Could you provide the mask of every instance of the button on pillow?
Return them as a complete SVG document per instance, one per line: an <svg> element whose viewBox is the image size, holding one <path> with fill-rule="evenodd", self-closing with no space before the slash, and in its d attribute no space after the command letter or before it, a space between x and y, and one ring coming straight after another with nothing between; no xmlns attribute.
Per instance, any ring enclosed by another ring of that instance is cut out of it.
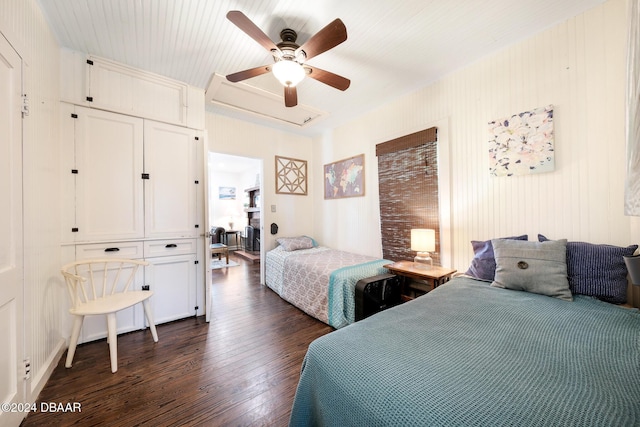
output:
<svg viewBox="0 0 640 427"><path fill-rule="evenodd" d="M495 278L491 286L540 294L549 296L569 301L573 300L567 277L566 250L566 240L561 240L542 242L534 242L514 240L493 239L492 243L496 262Z"/></svg>

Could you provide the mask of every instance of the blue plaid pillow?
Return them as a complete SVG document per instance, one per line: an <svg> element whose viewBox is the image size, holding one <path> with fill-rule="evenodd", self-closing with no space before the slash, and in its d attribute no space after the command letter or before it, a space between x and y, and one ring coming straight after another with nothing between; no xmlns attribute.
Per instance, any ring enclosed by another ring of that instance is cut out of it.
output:
<svg viewBox="0 0 640 427"><path fill-rule="evenodd" d="M567 242L567 270L569 285L572 293L592 296L604 301L617 304L625 304L627 297L627 271L623 256L631 256L639 246L633 245L626 247L620 247L603 244L594 244L583 242ZM539 234L537 239L541 242L548 240L545 236Z"/></svg>

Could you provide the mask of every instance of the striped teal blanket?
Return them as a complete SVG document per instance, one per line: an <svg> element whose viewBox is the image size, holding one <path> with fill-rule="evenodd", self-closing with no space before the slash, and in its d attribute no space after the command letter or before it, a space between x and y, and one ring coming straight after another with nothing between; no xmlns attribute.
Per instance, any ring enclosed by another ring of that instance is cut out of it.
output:
<svg viewBox="0 0 640 427"><path fill-rule="evenodd" d="M310 345L304 361L290 420L292 426L640 426L640 311L616 306L579 295L571 302L540 295L491 287L486 283L464 278L457 278L422 297L385 311L319 338Z"/></svg>

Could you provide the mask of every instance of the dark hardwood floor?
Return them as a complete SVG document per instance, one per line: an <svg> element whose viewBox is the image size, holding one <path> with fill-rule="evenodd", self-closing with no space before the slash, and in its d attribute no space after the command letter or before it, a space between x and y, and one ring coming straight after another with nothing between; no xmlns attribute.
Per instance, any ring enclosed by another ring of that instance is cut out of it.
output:
<svg viewBox="0 0 640 427"><path fill-rule="evenodd" d="M281 299L270 289L259 284L259 264L231 256L241 266L213 270L212 287L212 315L210 324L203 317L191 318L158 326L159 342L154 343L148 330L118 336L119 367L115 375L110 372L108 346L105 340L78 346L72 369L64 368L64 355L37 400L37 408L42 402L55 404L80 403L81 412L31 412L22 423L23 427L56 425L73 426L226 426L287 426L288 420L302 361L310 341L331 331L330 327L310 317Z"/></svg>

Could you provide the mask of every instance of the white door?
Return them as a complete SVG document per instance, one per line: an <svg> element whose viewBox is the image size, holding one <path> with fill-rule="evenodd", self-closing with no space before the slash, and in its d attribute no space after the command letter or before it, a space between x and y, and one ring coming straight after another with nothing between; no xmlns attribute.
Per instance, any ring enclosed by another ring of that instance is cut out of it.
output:
<svg viewBox="0 0 640 427"><path fill-rule="evenodd" d="M203 205L204 217L203 221L204 225L203 231L204 239L204 261L205 311L205 321L210 323L211 315L211 305L210 301L211 295L212 276L211 265L212 258L210 245L211 243L211 237L210 232L211 228L210 219L209 201L210 193L209 184L209 166L208 139L205 135L201 149L203 169L202 178L204 191L203 192Z"/></svg>
<svg viewBox="0 0 640 427"><path fill-rule="evenodd" d="M143 194L143 119L82 107L75 107L77 117L69 120L75 120L76 184L76 219L77 237L74 241L98 241L140 238L144 237Z"/></svg>
<svg viewBox="0 0 640 427"><path fill-rule="evenodd" d="M145 181L145 236L150 238L163 237L197 237L200 233L199 216L197 210L197 192L199 188L197 171L198 147L195 130L163 123L145 120L144 125L144 172L149 177Z"/></svg>
<svg viewBox="0 0 640 427"><path fill-rule="evenodd" d="M22 170L21 63L21 59L0 32L0 196L3 206L0 210L0 349L0 402L16 405L25 401L24 369L22 360L24 351L23 311L23 256L22 243L23 235L22 212ZM18 425L24 414L8 411L4 406L0 412L0 425Z"/></svg>

